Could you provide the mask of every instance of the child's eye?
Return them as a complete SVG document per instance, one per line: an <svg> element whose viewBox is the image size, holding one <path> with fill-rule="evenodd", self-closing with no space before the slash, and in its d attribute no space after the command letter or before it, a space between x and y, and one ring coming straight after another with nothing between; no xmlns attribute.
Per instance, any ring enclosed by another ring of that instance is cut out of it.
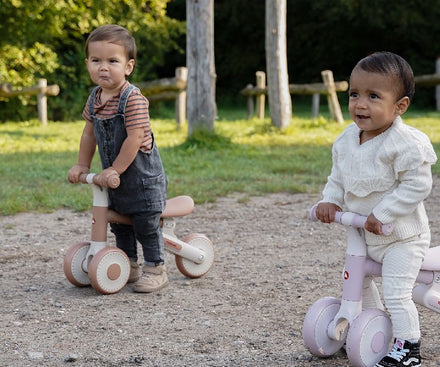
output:
<svg viewBox="0 0 440 367"><path fill-rule="evenodd" d="M112 63L116 63L119 61L116 59L111 59L110 62Z"/></svg>
<svg viewBox="0 0 440 367"><path fill-rule="evenodd" d="M349 97L353 98L357 98L358 97L358 93L356 92L350 92Z"/></svg>
<svg viewBox="0 0 440 367"><path fill-rule="evenodd" d="M373 99L378 99L379 98L376 94L372 93L374 94L370 94L370 98Z"/></svg>

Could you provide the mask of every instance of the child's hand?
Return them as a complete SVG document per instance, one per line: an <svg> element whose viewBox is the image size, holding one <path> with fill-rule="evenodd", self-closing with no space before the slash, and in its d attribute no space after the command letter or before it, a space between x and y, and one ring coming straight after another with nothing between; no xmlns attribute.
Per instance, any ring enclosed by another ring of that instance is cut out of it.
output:
<svg viewBox="0 0 440 367"><path fill-rule="evenodd" d="M365 225L365 229L368 231L377 235L382 235L382 227L383 223L376 219L376 217L371 213L368 217L366 222Z"/></svg>
<svg viewBox="0 0 440 367"><path fill-rule="evenodd" d="M335 212L337 211L341 211L341 209L338 205L331 203L326 202L323 202L319 203L316 209L316 216L321 222L326 223L330 223L334 221L335 217Z"/></svg>
<svg viewBox="0 0 440 367"><path fill-rule="evenodd" d="M119 180L119 174L113 167L109 167L105 169L96 177L96 180L99 186L115 188L120 185L118 180L118 185L115 187L113 184L114 181L111 180L115 178Z"/></svg>
<svg viewBox="0 0 440 367"><path fill-rule="evenodd" d="M79 178L81 174L88 174L90 171L89 167L81 165L74 165L68 172L68 181L75 184L79 182Z"/></svg>

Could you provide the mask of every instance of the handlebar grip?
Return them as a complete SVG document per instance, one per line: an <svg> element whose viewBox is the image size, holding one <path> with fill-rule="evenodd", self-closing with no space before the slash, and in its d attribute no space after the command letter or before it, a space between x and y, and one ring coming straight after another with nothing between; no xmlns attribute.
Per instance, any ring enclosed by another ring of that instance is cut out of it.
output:
<svg viewBox="0 0 440 367"><path fill-rule="evenodd" d="M383 224L382 227L382 231L383 235L387 236L392 234L392 233L394 229L394 225L391 223L387 224Z"/></svg>
<svg viewBox="0 0 440 367"><path fill-rule="evenodd" d="M79 177L79 182L80 182L84 184L90 183L88 181L89 176L92 180L95 175L95 174L86 173L82 173Z"/></svg>
<svg viewBox="0 0 440 367"><path fill-rule="evenodd" d="M117 188L120 184L120 180L119 176L113 175L109 177L107 183L108 187L113 189Z"/></svg>
<svg viewBox="0 0 440 367"><path fill-rule="evenodd" d="M311 221L313 222L317 222L318 220L317 216L316 215L317 204L313 206L310 210L309 216Z"/></svg>
<svg viewBox="0 0 440 367"><path fill-rule="evenodd" d="M81 183L88 184L86 183L100 185L99 179L99 175L98 175L94 173L89 173L87 174L85 173L80 175L79 180ZM120 183L120 177L115 174L116 175L111 175L108 179L105 186L109 188L115 189L115 188L119 187Z"/></svg>
<svg viewBox="0 0 440 367"><path fill-rule="evenodd" d="M367 217L355 213L347 212L335 212L335 218L334 222L336 222L345 225L351 226L357 228L364 228ZM390 235L394 231L394 227L393 223L382 224L382 234L386 236ZM316 214L317 205L314 205L310 211L310 219L313 221L318 221Z"/></svg>

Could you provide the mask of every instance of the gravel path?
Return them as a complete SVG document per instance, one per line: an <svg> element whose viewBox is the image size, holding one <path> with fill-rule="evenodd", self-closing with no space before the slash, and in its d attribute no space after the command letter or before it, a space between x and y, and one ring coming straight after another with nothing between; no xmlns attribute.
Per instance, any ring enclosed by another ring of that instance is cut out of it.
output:
<svg viewBox="0 0 440 367"><path fill-rule="evenodd" d="M180 237L193 232L205 233L216 246L216 262L210 272L200 279L188 279L179 273L171 255L167 255L170 286L155 294L134 294L128 286L116 294L105 296L90 288L76 288L65 279L62 267L65 251L74 243L88 239L90 214L62 210L47 214L25 213L9 217L0 217L0 329L0 366L287 366L350 366L345 353L340 352L328 359L319 359L311 355L302 343L301 326L308 307L319 298L327 295L340 296L340 274L344 264L345 230L342 226L311 223L307 217L308 210L318 199L318 195L290 194L274 194L242 201L239 197L220 198L215 204L198 205L190 216L178 218L176 232ZM422 350L425 367L440 366L440 315L419 306L422 329ZM438 204L440 196L439 180L435 181L433 192L426 204L432 224L433 246L440 243Z"/></svg>

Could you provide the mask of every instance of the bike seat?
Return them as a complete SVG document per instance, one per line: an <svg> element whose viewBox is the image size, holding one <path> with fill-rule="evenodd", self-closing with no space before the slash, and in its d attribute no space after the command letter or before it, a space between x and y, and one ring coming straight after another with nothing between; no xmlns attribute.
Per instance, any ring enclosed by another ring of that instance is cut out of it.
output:
<svg viewBox="0 0 440 367"><path fill-rule="evenodd" d="M193 210L194 206L194 202L192 198L188 196L177 196L166 201L166 206L161 216L162 218L179 217L184 216L190 214Z"/></svg>
<svg viewBox="0 0 440 367"><path fill-rule="evenodd" d="M433 247L429 248L426 254L425 259L422 264L421 268L422 270L435 271L439 271L440 269L440 246L435 246L437 247Z"/></svg>

